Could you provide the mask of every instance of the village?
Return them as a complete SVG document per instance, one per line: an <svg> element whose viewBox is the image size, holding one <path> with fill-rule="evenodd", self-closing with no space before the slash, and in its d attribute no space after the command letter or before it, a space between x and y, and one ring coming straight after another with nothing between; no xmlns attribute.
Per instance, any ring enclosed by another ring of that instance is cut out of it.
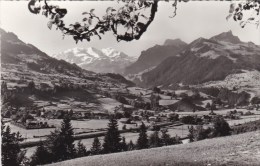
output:
<svg viewBox="0 0 260 166"><path fill-rule="evenodd" d="M77 101L71 97L64 100L47 102L39 101L34 101L35 104L47 104L37 109L23 107L19 108L18 113L14 114L10 111L2 112L5 119L9 124L13 131L19 131L23 138L22 147L27 149L27 155L32 154L35 147L41 141L46 139L50 132L60 127L60 123L64 117L68 115L71 119L72 125L74 129L74 136L76 140L82 140L86 147L90 147L93 139L98 136L102 139L106 133L108 121L111 116L115 116L118 121L120 133L125 137L127 142L137 140L139 128L143 121L148 129L148 135L156 130L167 129L171 136L177 136L186 144L189 131L189 127L199 125L206 127L211 126L213 119L217 116L223 116L231 126L235 126L260 119L259 105L255 104L250 104L246 106L239 106L231 107L230 105L217 101L212 97L196 90L162 90L158 87L151 89L145 89L137 87L110 87L111 85L105 85L92 91L95 95L96 102ZM37 93L37 86L34 85L36 90L32 93Z"/></svg>
<svg viewBox="0 0 260 166"><path fill-rule="evenodd" d="M172 137L177 137L184 143L188 142L189 127L194 126L201 125L206 128L212 126L212 122L214 118L220 116L224 117L230 126L237 126L249 122L259 120L260 116L258 98L248 98L247 93L234 91L226 89L218 90L219 97L210 92L217 89L198 89L190 87L182 87L178 89L165 89L161 87L145 88L136 87L119 75L113 74L102 74L77 77L62 75L38 73L26 69L21 65L14 66L10 65L4 67L1 75L2 87L1 91L4 103L1 114L4 119L14 132L19 132L22 136L21 146L27 150L27 156L30 156L40 142L46 139L49 134L60 127L61 122L64 117L69 116L74 130L74 138L82 141L87 148L91 147L94 138L98 137L102 140L107 131L109 119L112 115L117 119L119 131L125 138L127 143L131 141L136 142L140 125L144 123L148 130L148 135L151 135L154 131L166 129ZM121 80L116 82L114 78Z"/></svg>

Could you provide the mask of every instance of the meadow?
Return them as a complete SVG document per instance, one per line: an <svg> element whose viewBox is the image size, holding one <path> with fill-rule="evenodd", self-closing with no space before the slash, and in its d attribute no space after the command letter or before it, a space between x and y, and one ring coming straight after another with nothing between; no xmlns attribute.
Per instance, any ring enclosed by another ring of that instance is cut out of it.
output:
<svg viewBox="0 0 260 166"><path fill-rule="evenodd" d="M213 165L244 166L248 165L253 166L259 165L260 161L260 144L259 140L260 136L260 131L252 132L236 135L224 137L209 139L196 142L188 144L183 144L170 146L151 149L126 152L112 154L93 156L85 157L72 160L65 161L58 163L51 164L48 166L82 166L86 165L91 166L130 166L134 165L145 166L150 165L150 166L173 165L186 166L209 165Z"/></svg>

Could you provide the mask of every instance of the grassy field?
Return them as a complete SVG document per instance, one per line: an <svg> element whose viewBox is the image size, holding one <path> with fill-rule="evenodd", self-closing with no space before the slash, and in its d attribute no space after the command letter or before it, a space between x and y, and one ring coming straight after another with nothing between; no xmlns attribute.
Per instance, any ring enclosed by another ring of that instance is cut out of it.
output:
<svg viewBox="0 0 260 166"><path fill-rule="evenodd" d="M213 165L244 166L248 165L253 166L259 166L260 160L260 131L257 131L233 136L211 139L201 141L193 143L187 144L170 146L166 147L120 153L87 157L75 159L53 164L50 166L86 166L84 165L93 166L130 166L134 165L143 166L165 166L178 165L182 166L197 165Z"/></svg>

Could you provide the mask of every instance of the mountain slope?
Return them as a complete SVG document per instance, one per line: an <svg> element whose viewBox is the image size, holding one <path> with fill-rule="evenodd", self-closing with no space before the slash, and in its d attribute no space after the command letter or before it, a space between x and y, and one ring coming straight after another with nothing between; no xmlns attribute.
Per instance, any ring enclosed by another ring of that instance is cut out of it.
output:
<svg viewBox="0 0 260 166"><path fill-rule="evenodd" d="M137 74L143 71L156 66L159 64L168 57L177 55L179 52L183 50L183 49L187 44L180 40L181 39L169 40L169 39L165 41L164 45L156 45L144 51L142 51L140 56L136 62L129 66L125 68L125 75L133 74Z"/></svg>
<svg viewBox="0 0 260 166"><path fill-rule="evenodd" d="M204 140L187 144L170 146L165 147L141 150L104 155L91 156L70 160L52 164L49 166L86 166L84 165L93 166L131 166L135 165L142 166L153 165L151 166L172 165L187 166L210 165L214 165L247 166L245 165L255 166L259 165L260 161L259 153L260 143L258 140L260 136L260 131L241 134Z"/></svg>
<svg viewBox="0 0 260 166"><path fill-rule="evenodd" d="M122 52L117 51L111 48L101 49L101 50L91 47L87 48L75 48L67 50L58 54L53 55L53 57L58 59L62 59L70 63L74 63L84 69L100 73L123 73L124 68L132 63L135 59L129 56Z"/></svg>
<svg viewBox="0 0 260 166"><path fill-rule="evenodd" d="M92 109L99 111L100 103L96 96L100 93L102 88L105 89L106 87L119 89L134 84L127 80L122 76L118 74L98 74L82 69L75 64L71 64L62 60L58 60L49 56L37 48L30 44L27 44L20 40L18 38L15 34L6 32L0 28L1 38L1 82L5 82L7 86L2 92L1 97L3 98L2 103L2 112L15 107L20 108L24 108L26 107L38 109L44 108L53 111L62 109L65 110L70 109L84 111L88 111Z"/></svg>
<svg viewBox="0 0 260 166"><path fill-rule="evenodd" d="M231 31L216 36L209 39L200 38L194 41L186 47L184 51L180 53L180 56L171 56L166 59L155 68L147 73L143 74L142 78L143 82L140 84L147 87L157 86L161 85L167 87L178 87L179 84L190 85L199 84L211 81L215 81L224 80L228 75L242 72L242 70L255 70L260 71L260 46L255 45L252 43L247 43L241 42L237 37L233 36Z"/></svg>
<svg viewBox="0 0 260 166"><path fill-rule="evenodd" d="M79 73L87 76L88 75L94 73L82 69L76 65L72 65L62 60L58 60L54 58L49 57L49 56L34 46L30 44L27 44L18 39L18 38L15 34L11 33L6 33L4 30L0 29L1 37L1 61L2 65L7 65L7 64L16 66L20 66L26 68L26 70L31 70L42 73L49 74L49 73L56 74L64 74L70 76L79 76Z"/></svg>

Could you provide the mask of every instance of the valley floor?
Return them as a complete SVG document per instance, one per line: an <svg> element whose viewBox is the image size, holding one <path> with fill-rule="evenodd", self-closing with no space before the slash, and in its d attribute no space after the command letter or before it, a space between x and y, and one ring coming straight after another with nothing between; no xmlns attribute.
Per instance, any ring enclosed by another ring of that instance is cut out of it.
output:
<svg viewBox="0 0 260 166"><path fill-rule="evenodd" d="M142 166L162 166L181 165L179 166L200 165L228 165L228 166L232 165L247 166L245 165L255 166L260 165L260 131L256 131L247 133L236 135L205 140L191 143L151 149L134 151L106 155L102 155L80 158L66 161L58 163L52 164L49 166L82 166L86 165L91 166L131 166L135 165Z"/></svg>

